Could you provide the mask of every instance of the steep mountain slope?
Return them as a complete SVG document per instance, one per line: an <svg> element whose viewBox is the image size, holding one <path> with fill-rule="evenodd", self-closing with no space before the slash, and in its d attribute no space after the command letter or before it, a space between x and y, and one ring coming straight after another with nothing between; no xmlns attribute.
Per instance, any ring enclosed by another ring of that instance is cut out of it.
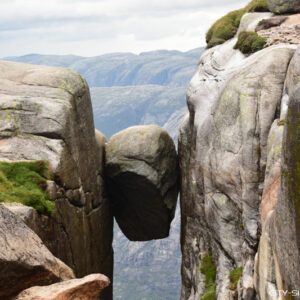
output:
<svg viewBox="0 0 300 300"><path fill-rule="evenodd" d="M203 49L198 48L184 53L177 51L154 51L136 55L128 53L121 53L109 54L91 58L85 58L76 56L30 55L7 58L7 60L40 64L68 67L78 71L87 78L91 90L95 127L105 133L108 138L115 133L131 125L154 123L164 127L174 139L177 139L177 132L186 111L186 99L185 95L186 85L194 72ZM129 242L116 226L114 237L115 265L114 274L115 278L114 285L114 299L142 299L148 300L159 299L178 299L180 292L180 264L181 256L179 243L180 227L180 215L178 209L172 225L172 230L169 238L161 241L155 241L140 243Z"/></svg>

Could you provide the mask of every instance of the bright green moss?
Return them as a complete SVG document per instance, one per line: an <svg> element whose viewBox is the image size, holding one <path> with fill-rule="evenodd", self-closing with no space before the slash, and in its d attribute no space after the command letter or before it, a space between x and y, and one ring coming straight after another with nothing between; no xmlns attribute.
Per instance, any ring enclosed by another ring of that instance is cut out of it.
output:
<svg viewBox="0 0 300 300"><path fill-rule="evenodd" d="M207 256L204 256L201 262L200 272L204 275L205 279L205 293L201 296L200 300L215 300L216 298L216 282L215 284L216 278L216 268L212 258L210 255L205 255Z"/></svg>
<svg viewBox="0 0 300 300"><path fill-rule="evenodd" d="M229 288L232 290L236 290L237 286L238 283L243 273L243 269L242 267L238 267L234 269L230 272L229 276L230 282Z"/></svg>
<svg viewBox="0 0 300 300"><path fill-rule="evenodd" d="M0 202L4 202L8 203L15 202L23 204L35 208L40 213L50 215L52 214L54 207L54 202L51 201L46 189L46 180L51 178L48 162L44 161L32 161L30 162L0 162Z"/></svg>
<svg viewBox="0 0 300 300"><path fill-rule="evenodd" d="M234 47L235 49L239 49L242 53L247 54L255 53L256 52L264 48L264 47L266 43L266 39L260 36L255 32L241 32L238 37L238 41Z"/></svg>
<svg viewBox="0 0 300 300"><path fill-rule="evenodd" d="M207 33L206 37L207 47L210 48L216 45L221 44L230 39L234 37L237 32L240 22L241 19L245 12L243 8L240 10L232 11L220 19L216 21L212 27L211 27Z"/></svg>
<svg viewBox="0 0 300 300"><path fill-rule="evenodd" d="M267 5L267 0L252 0L245 8L246 12L269 12L268 3Z"/></svg>
<svg viewBox="0 0 300 300"><path fill-rule="evenodd" d="M238 30L242 16L246 13L251 12L260 12L269 11L268 9L267 0L252 0L247 6L239 10L233 11L224 16L215 22L209 30L206 35L207 48L210 48L219 44L221 44L230 39L234 37Z"/></svg>

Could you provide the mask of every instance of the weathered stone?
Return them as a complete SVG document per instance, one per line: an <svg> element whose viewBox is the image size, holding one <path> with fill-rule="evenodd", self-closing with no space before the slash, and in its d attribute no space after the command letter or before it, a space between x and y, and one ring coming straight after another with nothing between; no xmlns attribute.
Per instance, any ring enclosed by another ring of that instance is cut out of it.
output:
<svg viewBox="0 0 300 300"><path fill-rule="evenodd" d="M267 0L269 9L274 13L279 14L291 13L300 12L300 4L299 0Z"/></svg>
<svg viewBox="0 0 300 300"><path fill-rule="evenodd" d="M267 162L264 181L264 188L263 192L260 206L261 214L261 223L263 228L266 219L268 215L275 207L278 201L279 193L280 189L281 167L282 141L283 137L283 133L285 122L285 120L278 120L278 119L273 122L269 135L268 139L267 154Z"/></svg>
<svg viewBox="0 0 300 300"><path fill-rule="evenodd" d="M278 113L287 69L295 47L277 46L268 48L246 58L233 50L235 39L224 44L206 51L201 60L197 71L188 89L189 118L181 130L180 137L179 152L182 176L181 197L182 219L182 240L183 261L182 265L183 285L181 299L198 299L203 293L205 280L199 269L201 253L211 253L216 264L218 273L216 282L218 299L231 299L228 287L229 272L238 266L243 266L243 275L240 281L239 299L253 299L255 295L253 273L255 256L260 236L260 216L259 207L262 193L268 153L267 145L271 126Z"/></svg>
<svg viewBox="0 0 300 300"><path fill-rule="evenodd" d="M275 251L277 255L279 268L284 284L284 288L290 291L295 290L300 290L300 272L296 271L300 268L300 176L299 168L300 162L300 82L300 49L299 47L292 59L288 70L286 82L286 89L290 99L286 121L283 140L282 171L280 200L278 202L275 211L274 231L275 239Z"/></svg>
<svg viewBox="0 0 300 300"><path fill-rule="evenodd" d="M271 18L273 14L269 12L261 13L262 12L258 13L248 13L244 14L241 20L241 22L238 31L237 35L238 34L241 32L247 31L251 32L256 30L255 29L260 22L266 19L267 19Z"/></svg>
<svg viewBox="0 0 300 300"><path fill-rule="evenodd" d="M266 39L266 47L273 45L285 43L286 44L292 44L296 45L300 44L299 25L300 27L300 13L295 15L282 16L278 16L268 19L264 20L261 24L257 26L256 30L258 34ZM275 24L281 22L281 20L285 20L279 25Z"/></svg>
<svg viewBox="0 0 300 300"><path fill-rule="evenodd" d="M178 191L178 167L177 156L174 144L167 132L157 126L150 125L148 126L137 126L129 128L113 136L106 146L106 177L108 184L110 199L115 217L122 231L130 240L143 241L168 237L171 222L174 216Z"/></svg>
<svg viewBox="0 0 300 300"><path fill-rule="evenodd" d="M276 283L275 265L273 249L272 244L272 238L271 236L273 229L274 211L270 211L268 215L265 217L265 221L260 239L258 251L256 257L254 273L255 285L256 290L260 300L277 300L278 298L277 291L278 293L278 287Z"/></svg>
<svg viewBox="0 0 300 300"><path fill-rule="evenodd" d="M256 31L258 31L271 28L277 26L281 25L284 21L286 21L288 17L286 16L275 16L270 18L261 20L258 24L255 30Z"/></svg>
<svg viewBox="0 0 300 300"><path fill-rule="evenodd" d="M99 130L95 129L95 133L96 143L99 149L101 159L104 159L105 150L106 138Z"/></svg>
<svg viewBox="0 0 300 300"><path fill-rule="evenodd" d="M21 218L24 223L32 230L36 233L43 242L46 247L53 253L59 254L60 259L65 262L72 262L73 258L72 251L70 246L69 239L63 226L53 218L45 215L39 214L37 212L34 208L30 207L17 203L4 203L3 205L16 215Z"/></svg>
<svg viewBox="0 0 300 300"><path fill-rule="evenodd" d="M99 295L110 283L109 279L105 276L100 274L93 274L80 279L74 279L54 284L47 286L38 286L30 288L20 293L14 300L68 300L72 299L81 300L99 300Z"/></svg>
<svg viewBox="0 0 300 300"><path fill-rule="evenodd" d="M55 183L57 187L56 196L56 210L53 218L62 233L56 236L57 230L52 233L48 230L46 235L40 235L44 243L50 245L56 239L56 244L51 250L53 254L72 267L78 276L84 276L91 273L102 273L112 278L112 217L105 195L104 184L98 184L98 179L103 169L103 146L96 143L91 102L88 86L79 74L66 69L5 62L0 62L0 160L16 161L21 160L45 160L49 161ZM51 219L44 224L44 228L53 223Z"/></svg>
<svg viewBox="0 0 300 300"><path fill-rule="evenodd" d="M0 299L8 299L23 290L32 286L39 285L44 285L74 278L73 271L58 259L52 255L50 251L45 247L39 237L31 230L14 214L2 205L0 205Z"/></svg>

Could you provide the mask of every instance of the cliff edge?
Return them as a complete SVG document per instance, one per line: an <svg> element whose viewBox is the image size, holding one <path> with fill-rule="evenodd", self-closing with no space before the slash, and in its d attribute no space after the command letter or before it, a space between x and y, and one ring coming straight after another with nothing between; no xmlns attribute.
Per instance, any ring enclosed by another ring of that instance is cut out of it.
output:
<svg viewBox="0 0 300 300"><path fill-rule="evenodd" d="M212 36L216 45L210 44L200 60L197 71L190 83L187 94L189 113L181 129L179 141L179 155L181 171L181 201L182 229L181 244L183 256L182 267L182 288L181 299L280 299L282 291L292 293L300 289L299 266L298 225L299 221L297 200L299 189L298 172L299 151L298 147L299 133L298 102L299 94L299 29L300 23L296 1L267 1L252 1L246 8L229 14L217 22L209 33L207 38L212 44ZM225 39L219 39L226 29L221 30L220 24L226 25L234 17L237 25ZM285 13L284 17L270 12Z"/></svg>

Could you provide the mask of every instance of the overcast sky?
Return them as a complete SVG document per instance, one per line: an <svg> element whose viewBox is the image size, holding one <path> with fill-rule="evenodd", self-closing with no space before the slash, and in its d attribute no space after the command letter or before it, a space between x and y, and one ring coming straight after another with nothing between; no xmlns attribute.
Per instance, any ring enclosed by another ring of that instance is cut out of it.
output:
<svg viewBox="0 0 300 300"><path fill-rule="evenodd" d="M53 54L75 54L85 56L92 56L112 52L131 52L138 53L158 49L169 49L188 50L204 45L204 36L211 23L220 16L233 9L240 8L249 1L239 0L48 0L0 0L0 57L7 56L21 55L30 53Z"/></svg>

